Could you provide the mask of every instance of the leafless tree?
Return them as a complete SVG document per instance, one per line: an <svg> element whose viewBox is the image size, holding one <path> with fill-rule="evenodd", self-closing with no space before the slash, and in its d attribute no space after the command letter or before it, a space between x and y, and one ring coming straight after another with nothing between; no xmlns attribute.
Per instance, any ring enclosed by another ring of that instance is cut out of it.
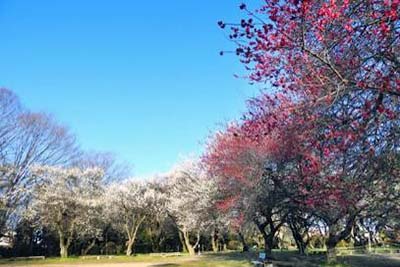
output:
<svg viewBox="0 0 400 267"><path fill-rule="evenodd" d="M43 113L36 113L23 110L20 105L17 97L10 91L2 88L0 92L0 197L1 202L0 209L0 235L5 233L6 225L13 225L18 217L18 209L24 206L29 197L29 191L35 182L35 178L30 175L30 169L34 164L49 165L63 165L68 163L77 155L78 151L74 136L70 132L67 128L59 124L50 115Z"/></svg>
<svg viewBox="0 0 400 267"><path fill-rule="evenodd" d="M84 152L78 157L73 161L72 165L77 166L81 168L91 168L96 167L101 168L104 172L104 183L108 184L119 180L125 180L131 176L131 168L128 164L118 161L116 157L113 153L105 152L90 151L88 152Z"/></svg>

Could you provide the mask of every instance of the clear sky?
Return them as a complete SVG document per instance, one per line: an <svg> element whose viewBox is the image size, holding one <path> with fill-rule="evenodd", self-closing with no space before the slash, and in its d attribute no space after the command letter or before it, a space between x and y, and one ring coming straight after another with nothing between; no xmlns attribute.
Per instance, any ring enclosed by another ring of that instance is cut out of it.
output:
<svg viewBox="0 0 400 267"><path fill-rule="evenodd" d="M119 158L132 164L134 174L139 176L166 171L182 155L200 153L205 139L220 123L237 117L244 108L245 99L257 90L248 85L247 81L232 77L235 73L244 74L244 69L234 55L219 56L219 50L233 47L224 34L217 26L217 20L237 21L240 17L239 1L225 0L194 1L190 0L150 1L52 0L0 0L0 86L6 87L17 93L24 104L32 110L49 112L73 131L84 149L114 152Z"/></svg>

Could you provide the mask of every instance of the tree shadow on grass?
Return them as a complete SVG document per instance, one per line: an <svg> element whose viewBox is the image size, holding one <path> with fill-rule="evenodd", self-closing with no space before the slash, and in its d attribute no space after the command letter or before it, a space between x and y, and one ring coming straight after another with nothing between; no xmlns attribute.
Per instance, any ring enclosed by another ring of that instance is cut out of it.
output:
<svg viewBox="0 0 400 267"><path fill-rule="evenodd" d="M209 260L228 261L234 261L253 260L258 256L254 253L250 252L219 252L217 253L206 253L202 254L202 258L209 259Z"/></svg>
<svg viewBox="0 0 400 267"><path fill-rule="evenodd" d="M383 254L379 255L362 255L346 256L338 257L339 263L344 263L350 266L355 267L400 267L400 254L394 254L388 255ZM321 264L325 261L325 254L317 255L301 256L295 251L276 251L272 253L275 260L289 262L295 265L300 263ZM259 254L255 252L220 252L218 253L204 253L201 257L207 260L212 261L249 261L256 260Z"/></svg>
<svg viewBox="0 0 400 267"><path fill-rule="evenodd" d="M325 258L323 255L317 255L303 256L298 254L297 251L273 251L272 256L273 260L281 262L285 262L287 264L293 264L293 266L300 265L309 264L313 266L323 263ZM258 259L259 252L222 252L220 253L214 253L204 254L202 257L208 258L210 260L233 261L246 261L250 262Z"/></svg>
<svg viewBox="0 0 400 267"><path fill-rule="evenodd" d="M208 257L211 259L222 260L241 261L246 260L250 261L257 260L259 253L257 252L220 252L218 253L211 253L203 254L203 257ZM287 261L292 260L297 261L306 259L311 261L320 262L324 257L320 255L304 256L299 255L296 251L274 251L272 254L272 258L276 260L282 260Z"/></svg>
<svg viewBox="0 0 400 267"><path fill-rule="evenodd" d="M382 255L357 255L340 257L340 261L353 267L400 267L400 254L384 255L380 254Z"/></svg>
<svg viewBox="0 0 400 267"><path fill-rule="evenodd" d="M277 260L281 261L290 262L295 264L304 263L316 264L317 265L323 263L325 260L325 254L300 255L297 251L274 251L273 253L273 257Z"/></svg>

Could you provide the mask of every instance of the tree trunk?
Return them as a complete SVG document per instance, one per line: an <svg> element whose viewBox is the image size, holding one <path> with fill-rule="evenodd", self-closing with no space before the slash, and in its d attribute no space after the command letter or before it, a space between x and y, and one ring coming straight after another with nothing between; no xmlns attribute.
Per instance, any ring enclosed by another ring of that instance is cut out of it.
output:
<svg viewBox="0 0 400 267"><path fill-rule="evenodd" d="M156 221L153 225L148 228L149 234L151 241L151 248L153 253L156 252L160 252L162 251L161 246L162 248L163 238L162 231L161 227L160 222Z"/></svg>
<svg viewBox="0 0 400 267"><path fill-rule="evenodd" d="M196 237L197 238L196 242L193 247L194 249L198 248L197 249L200 256L200 249L201 251L200 244L200 240L201 236L200 235L200 231L198 231Z"/></svg>
<svg viewBox="0 0 400 267"><path fill-rule="evenodd" d="M243 247L242 250L244 252L250 251L249 250L249 248L246 242L245 238L241 232L239 231L238 235L239 237L240 242L241 242Z"/></svg>
<svg viewBox="0 0 400 267"><path fill-rule="evenodd" d="M337 231L337 226L333 225L330 225L329 228L329 232L328 237L325 243L325 244L327 248L327 255L326 253L327 258L326 259L328 264L336 263L337 262L336 251L336 247L337 243L341 240L340 237L340 236Z"/></svg>
<svg viewBox="0 0 400 267"><path fill-rule="evenodd" d="M266 254L266 257L272 259L272 250L274 242L274 239L277 232L282 224L282 221L279 225L275 226L271 216L265 223L261 223L255 222L257 226L257 227L262 235L264 240L264 250ZM269 228L269 232L265 230Z"/></svg>
<svg viewBox="0 0 400 267"><path fill-rule="evenodd" d="M227 237L224 233L219 239L219 251L227 251Z"/></svg>
<svg viewBox="0 0 400 267"><path fill-rule="evenodd" d="M127 247L126 254L127 256L131 256L132 255L134 242L136 240L132 239L129 239L127 242Z"/></svg>
<svg viewBox="0 0 400 267"><path fill-rule="evenodd" d="M137 220L136 224L135 224L130 227L129 228L128 224L125 225L125 229L128 237L126 255L128 256L132 255L133 249L138 230L143 222L145 220L146 216L143 216Z"/></svg>
<svg viewBox="0 0 400 267"><path fill-rule="evenodd" d="M63 258L67 258L68 256L68 248L64 245L60 245L60 257Z"/></svg>
<svg viewBox="0 0 400 267"><path fill-rule="evenodd" d="M63 258L67 258L68 256L68 246L60 237L60 257Z"/></svg>
<svg viewBox="0 0 400 267"><path fill-rule="evenodd" d="M328 264L335 263L337 262L336 251L336 246L340 241L345 239L346 238L350 235L353 228L356 216L356 213L352 214L347 221L344 229L340 231L340 226L337 225L339 224L330 224L328 225L329 229L329 232L328 237L326 241L327 253L327 262Z"/></svg>
<svg viewBox="0 0 400 267"><path fill-rule="evenodd" d="M217 240L217 235L215 229L211 232L211 243L213 252L216 252L214 253L218 252L218 247L216 242Z"/></svg>
<svg viewBox="0 0 400 267"><path fill-rule="evenodd" d="M218 252L218 248L215 238L214 240L214 236L212 234L211 239L212 250L214 253Z"/></svg>
<svg viewBox="0 0 400 267"><path fill-rule="evenodd" d="M190 244L190 237L188 232L187 231L183 231L183 236L186 247L189 253L189 255L195 255L195 251L194 247Z"/></svg>
<svg viewBox="0 0 400 267"><path fill-rule="evenodd" d="M291 231L300 255L305 255L306 253L307 242L305 242L303 237L298 229L294 224L295 223L289 223L289 228L290 226Z"/></svg>
<svg viewBox="0 0 400 267"><path fill-rule="evenodd" d="M90 241L90 244L82 251L82 255L87 255L90 251L95 245L96 243L96 239L93 239L91 243Z"/></svg>
<svg viewBox="0 0 400 267"><path fill-rule="evenodd" d="M70 240L69 237L66 241L66 239L63 232L59 230L58 232L59 234L59 239L60 253L60 257L63 258L67 258L68 256L68 249L70 244Z"/></svg>
<svg viewBox="0 0 400 267"><path fill-rule="evenodd" d="M188 251L189 255L195 255L195 251L194 247L190 244L188 243L190 242L186 242L186 244Z"/></svg>
<svg viewBox="0 0 400 267"><path fill-rule="evenodd" d="M333 245L327 245L327 262L328 264L332 264L337 262L337 258L335 245L331 246Z"/></svg>
<svg viewBox="0 0 400 267"><path fill-rule="evenodd" d="M297 240L295 238L296 245L299 251L299 254L302 255L306 255L306 246L303 241L304 240L299 240L301 239Z"/></svg>
<svg viewBox="0 0 400 267"><path fill-rule="evenodd" d="M264 252L266 253L266 257L271 258L272 258L272 251L274 238L277 230L277 228L272 228L270 232L268 234L265 230L266 228L266 224L262 225L257 224L258 228L262 235L264 240Z"/></svg>
<svg viewBox="0 0 400 267"><path fill-rule="evenodd" d="M272 258L272 251L274 235L273 234L269 234L263 233L264 241L264 250L268 258Z"/></svg>
<svg viewBox="0 0 400 267"><path fill-rule="evenodd" d="M178 232L180 241L182 246L182 252L184 253L188 253L188 249L187 249L185 241L183 236L183 232L180 230Z"/></svg>

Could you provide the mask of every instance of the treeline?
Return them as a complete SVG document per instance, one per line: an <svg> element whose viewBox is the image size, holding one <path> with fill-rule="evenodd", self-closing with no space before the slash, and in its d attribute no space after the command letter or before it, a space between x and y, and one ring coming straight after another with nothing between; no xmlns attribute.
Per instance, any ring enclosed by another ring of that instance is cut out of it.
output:
<svg viewBox="0 0 400 267"><path fill-rule="evenodd" d="M119 164L110 153L90 153L81 150L73 134L64 126L60 124L49 114L32 112L22 106L18 98L12 91L2 88L0 92L0 200L1 222L0 227L1 255L9 257L40 255L66 257L70 255L102 254L150 252L183 251L192 254L200 250L215 250L236 249L240 246L236 231L230 227L228 219L221 216L216 206L218 188L198 161L188 160L177 165L170 173L142 181L129 180L129 167Z"/></svg>
<svg viewBox="0 0 400 267"><path fill-rule="evenodd" d="M196 250L218 249L218 242L221 249L228 245L228 231L222 240L216 230L218 220L214 202L215 187L193 161L185 161L169 173L148 181L138 181L128 180L109 183L104 181L106 169L98 166L81 167L35 166L30 169L30 174L35 180L35 185L30 192L30 201L16 226L13 238L14 244L8 251L9 255L27 255L31 254L48 255L60 255L66 257L71 254L76 255L85 255L89 253L104 254L126 253L126 255L142 252L182 251L194 254ZM210 243L208 231L213 231L213 244Z"/></svg>

